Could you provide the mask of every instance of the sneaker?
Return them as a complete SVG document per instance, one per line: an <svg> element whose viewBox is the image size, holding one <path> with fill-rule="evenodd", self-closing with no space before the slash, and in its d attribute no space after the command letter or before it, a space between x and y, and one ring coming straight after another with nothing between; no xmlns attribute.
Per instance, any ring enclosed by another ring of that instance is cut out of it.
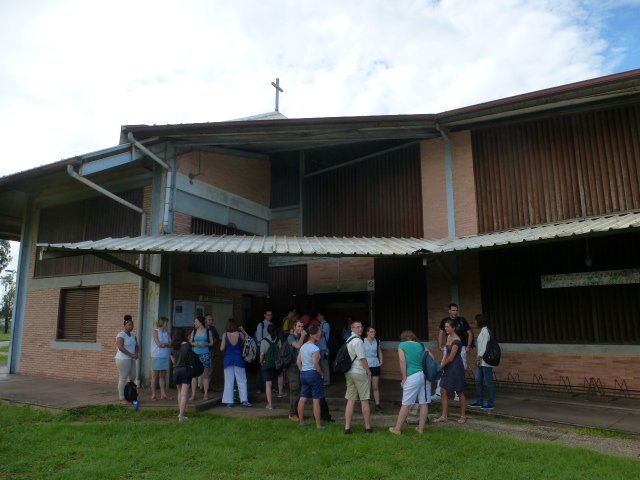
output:
<svg viewBox="0 0 640 480"><path fill-rule="evenodd" d="M469 408L481 408L483 407L483 403L477 401L473 403L468 405Z"/></svg>
<svg viewBox="0 0 640 480"><path fill-rule="evenodd" d="M375 404L375 411L378 413L382 413L382 410L381 405L377 404L376 406Z"/></svg>
<svg viewBox="0 0 640 480"><path fill-rule="evenodd" d="M327 428L326 426L322 425L321 426L317 426L316 429L317 430L326 430Z"/></svg>
<svg viewBox="0 0 640 480"><path fill-rule="evenodd" d="M250 402L246 401L247 402L242 402L242 405L245 407L251 407L253 406Z"/></svg>
<svg viewBox="0 0 640 480"><path fill-rule="evenodd" d="M439 394L435 394L431 396L432 401L441 401L441 395Z"/></svg>
<svg viewBox="0 0 640 480"><path fill-rule="evenodd" d="M234 404L233 403L229 403L225 406L227 406L227 408L233 408L234 406Z"/></svg>
<svg viewBox="0 0 640 480"><path fill-rule="evenodd" d="M266 406L265 408L269 410L273 410L273 407L270 405L266 405Z"/></svg>
<svg viewBox="0 0 640 480"><path fill-rule="evenodd" d="M302 422L304 423L299 423L298 426L300 428L305 428L311 425L309 422Z"/></svg>
<svg viewBox="0 0 640 480"><path fill-rule="evenodd" d="M484 410L493 410L494 408L495 407L491 404L484 404L486 405L482 405L481 409Z"/></svg>
<svg viewBox="0 0 640 480"><path fill-rule="evenodd" d="M365 432L369 434L373 433L373 428L369 428L365 429Z"/></svg>
<svg viewBox="0 0 640 480"><path fill-rule="evenodd" d="M454 401L459 401L459 396L456 394L454 398Z"/></svg>
<svg viewBox="0 0 640 480"><path fill-rule="evenodd" d="M277 398L283 398L287 397L287 393L283 392L283 393L277 395Z"/></svg>
<svg viewBox="0 0 640 480"><path fill-rule="evenodd" d="M187 418L189 417L183 416L179 416L178 419L179 417L179 422L183 422L189 419Z"/></svg>

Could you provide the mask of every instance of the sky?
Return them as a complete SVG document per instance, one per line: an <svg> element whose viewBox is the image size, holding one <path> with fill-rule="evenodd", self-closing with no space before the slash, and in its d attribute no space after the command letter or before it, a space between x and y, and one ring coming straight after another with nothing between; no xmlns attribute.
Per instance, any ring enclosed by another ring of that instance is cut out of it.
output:
<svg viewBox="0 0 640 480"><path fill-rule="evenodd" d="M0 176L117 145L121 125L146 124L170 124L223 121L275 110L275 91L270 82L281 79L280 111L289 118L398 114L434 113L601 76L640 68L640 0L313 0L112 0L103 3L80 0L0 0L0 128L4 142L0 165Z"/></svg>

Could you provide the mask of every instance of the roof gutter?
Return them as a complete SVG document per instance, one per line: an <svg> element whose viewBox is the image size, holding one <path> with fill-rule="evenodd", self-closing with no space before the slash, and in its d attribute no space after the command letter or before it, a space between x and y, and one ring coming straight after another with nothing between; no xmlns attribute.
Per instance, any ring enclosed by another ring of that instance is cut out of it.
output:
<svg viewBox="0 0 640 480"><path fill-rule="evenodd" d="M171 200L171 190L174 176L173 171L167 163L136 139L132 132L128 132L127 137L134 147L137 148L165 169L167 173L165 189L164 208L161 229L161 233L170 233L169 222L169 216Z"/></svg>

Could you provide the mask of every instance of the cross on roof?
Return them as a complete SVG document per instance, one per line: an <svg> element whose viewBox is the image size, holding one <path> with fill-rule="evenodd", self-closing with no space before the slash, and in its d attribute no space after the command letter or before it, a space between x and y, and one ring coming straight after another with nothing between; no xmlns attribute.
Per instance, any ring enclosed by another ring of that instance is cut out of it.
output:
<svg viewBox="0 0 640 480"><path fill-rule="evenodd" d="M271 82L271 84L276 90L275 111L278 112L279 110L279 96L280 92L283 92L283 90L279 85L279 77L278 79L277 77L275 82Z"/></svg>

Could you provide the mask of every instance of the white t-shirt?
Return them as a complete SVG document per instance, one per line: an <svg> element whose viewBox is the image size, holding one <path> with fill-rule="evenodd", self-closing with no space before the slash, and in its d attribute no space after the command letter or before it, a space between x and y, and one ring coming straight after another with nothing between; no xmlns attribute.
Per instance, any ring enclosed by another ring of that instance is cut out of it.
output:
<svg viewBox="0 0 640 480"><path fill-rule="evenodd" d="M129 335L124 331L120 331L116 337L117 338L124 338L124 348L129 352L133 354L136 350L136 345L137 343L136 336L133 332ZM115 358L123 360L133 360L130 356L124 353L117 349Z"/></svg>
<svg viewBox="0 0 640 480"><path fill-rule="evenodd" d="M354 359L350 369L348 373L357 373L366 374L363 365L362 367L361 359L365 358L364 346L362 338L352 332L352 336L348 339L350 340L347 346L348 352L351 358ZM358 338L351 339L356 336Z"/></svg>

